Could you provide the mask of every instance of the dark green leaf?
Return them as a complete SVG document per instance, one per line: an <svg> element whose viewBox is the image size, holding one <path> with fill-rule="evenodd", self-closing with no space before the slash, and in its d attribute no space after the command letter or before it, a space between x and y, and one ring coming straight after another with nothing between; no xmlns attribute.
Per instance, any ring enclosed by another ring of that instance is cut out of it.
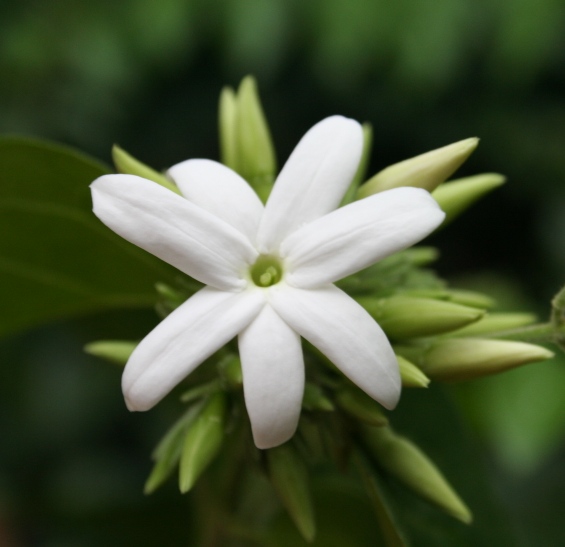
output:
<svg viewBox="0 0 565 547"><path fill-rule="evenodd" d="M113 234L92 213L89 183L107 172L106 166L63 146L21 138L0 138L0 291L3 308L0 320L0 335L61 318L111 308L151 306L155 301L154 285L156 281L170 279L173 271L168 266Z"/></svg>

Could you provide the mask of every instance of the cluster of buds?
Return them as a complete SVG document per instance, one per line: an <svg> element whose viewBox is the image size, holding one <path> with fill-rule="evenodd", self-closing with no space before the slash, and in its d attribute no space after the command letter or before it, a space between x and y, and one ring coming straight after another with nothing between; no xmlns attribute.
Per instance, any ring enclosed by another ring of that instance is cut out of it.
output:
<svg viewBox="0 0 565 547"><path fill-rule="evenodd" d="M214 459L223 459L222 465L238 469L245 458L269 478L283 505L304 537L310 541L315 535L314 511L308 488L308 466L331 460L338 470L356 468L369 494L382 527L389 527L390 545L402 545L402 535L395 527L380 478L388 475L455 518L469 524L472 514L439 470L414 443L395 432L381 406L352 383L315 347L305 344L306 380L301 417L296 435L286 444L264 451L253 448L242 396L243 374L237 350L230 343L210 358L198 380L180 398L187 408L153 452L155 464L144 489L150 494L178 468L180 491L189 492ZM524 364L551 358L554 354L544 347L527 341L563 343L564 295L556 296L551 322L539 325L530 313L504 313L493 311L496 303L488 296L471 291L451 289L427 267L437 258L437 251L429 247L418 247L402 251L336 283L368 312L384 330L397 356L403 388L425 388L433 381L459 381L494 374ZM467 139L392 165L363 182L371 147L371 126L365 123L363 157L342 205L394 188L413 187L428 190L446 215L442 228L480 198L503 183L503 175L488 173L445 182L477 147L478 139ZM243 177L265 203L277 174L276 154L253 78L245 78L237 91L227 88L221 93L219 121L222 162ZM157 283L157 312L165 318L202 286L185 276L175 287ZM115 146L112 154L119 173L142 176L178 193L172 181ZM128 341L101 341L88 344L86 352L124 365L138 343Z"/></svg>

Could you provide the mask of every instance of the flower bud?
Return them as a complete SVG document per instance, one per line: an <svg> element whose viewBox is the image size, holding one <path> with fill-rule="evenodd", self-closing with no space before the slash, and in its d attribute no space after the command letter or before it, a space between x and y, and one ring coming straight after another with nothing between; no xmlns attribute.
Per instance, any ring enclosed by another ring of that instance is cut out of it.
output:
<svg viewBox="0 0 565 547"><path fill-rule="evenodd" d="M400 370L400 373L403 387L427 388L431 380L415 365L400 355L396 355Z"/></svg>
<svg viewBox="0 0 565 547"><path fill-rule="evenodd" d="M304 390L302 405L304 409L311 411L324 411L326 412L336 410L330 399L328 399L320 387L307 381Z"/></svg>
<svg viewBox="0 0 565 547"><path fill-rule="evenodd" d="M280 446L267 450L266 455L270 479L281 501L298 529L306 541L310 542L315 538L316 528L306 466L291 444L287 442Z"/></svg>
<svg viewBox="0 0 565 547"><path fill-rule="evenodd" d="M441 209L447 214L442 224L443 227L450 222L479 199L489 192L502 185L506 180L505 176L495 173L486 173L451 181L441 185L437 189L433 191L432 195L438 203Z"/></svg>
<svg viewBox="0 0 565 547"><path fill-rule="evenodd" d="M477 138L469 138L417 156L390 166L379 172L360 187L358 195L360 199L385 190L406 186L423 188L431 192L453 174L475 149L479 142Z"/></svg>
<svg viewBox="0 0 565 547"><path fill-rule="evenodd" d="M348 386L339 390L336 397L337 404L348 414L357 420L378 427L388 425L388 420L382 411L378 403L370 397L360 390L353 387Z"/></svg>
<svg viewBox="0 0 565 547"><path fill-rule="evenodd" d="M534 314L526 313L489 313L475 323L471 324L445 336L458 337L464 337L481 335L514 329L534 323L537 319Z"/></svg>
<svg viewBox="0 0 565 547"><path fill-rule="evenodd" d="M91 355L102 358L119 365L125 365L138 343L133 341L116 341L118 340L108 341L103 340L101 341L92 342L84 346L84 351Z"/></svg>
<svg viewBox="0 0 565 547"><path fill-rule="evenodd" d="M188 492L194 485L196 481L218 453L224 437L224 426L226 410L226 402L224 393L218 392L210 397L195 420L188 429L184 442L180 459L179 476L179 488L182 493Z"/></svg>
<svg viewBox="0 0 565 547"><path fill-rule="evenodd" d="M492 308L496 302L489 296L473 291L458 289L449 289L446 291L447 295L447 299L452 302L473 308L488 309Z"/></svg>
<svg viewBox="0 0 565 547"><path fill-rule="evenodd" d="M255 79L247 75L242 81L238 90L236 109L235 143L237 152L237 171L250 183L264 203L268 199L274 181L277 169L275 153L269 129L259 98Z"/></svg>
<svg viewBox="0 0 565 547"><path fill-rule="evenodd" d="M417 363L427 375L434 379L438 379L446 381L455 381L466 380L496 373L529 363L548 359L554 356L552 352L543 347L527 343L503 340L464 338L449 338L433 342L429 348L424 351Z"/></svg>
<svg viewBox="0 0 565 547"><path fill-rule="evenodd" d="M484 311L439 300L402 296L394 296L377 300L369 298L358 298L359 302L379 324L391 339L402 339L429 336L451 331L462 327L479 319L484 315Z"/></svg>
<svg viewBox="0 0 565 547"><path fill-rule="evenodd" d="M361 431L362 438L368 449L375 458L378 465L391 475L395 477L423 498L431 502L452 516L467 524L472 521L472 514L438 469L416 445L407 439L397 435L388 427L377 428L364 426Z"/></svg>
<svg viewBox="0 0 565 547"><path fill-rule="evenodd" d="M158 172L136 159L118 146L114 145L112 149L112 157L116 168L119 173L135 175L153 181L170 190L180 195L180 191L176 185L164 175Z"/></svg>

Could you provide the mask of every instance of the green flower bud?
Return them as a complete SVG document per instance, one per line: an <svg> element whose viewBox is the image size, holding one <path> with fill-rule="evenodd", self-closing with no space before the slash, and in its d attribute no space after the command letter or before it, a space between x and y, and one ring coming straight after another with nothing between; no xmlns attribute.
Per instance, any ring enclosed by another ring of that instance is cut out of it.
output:
<svg viewBox="0 0 565 547"><path fill-rule="evenodd" d="M496 303L491 297L478 292L459 289L448 289L447 294L448 300L455 303L474 308L489 309L493 307Z"/></svg>
<svg viewBox="0 0 565 547"><path fill-rule="evenodd" d="M537 319L534 314L526 313L502 313L489 313L475 323L471 324L445 336L456 337L463 337L483 335L517 328L535 323Z"/></svg>
<svg viewBox="0 0 565 547"><path fill-rule="evenodd" d="M355 419L368 424L379 427L388 425L388 418L385 416L377 402L363 392L351 386L347 386L339 390L336 396L336 402L345 412Z"/></svg>
<svg viewBox="0 0 565 547"><path fill-rule="evenodd" d="M484 315L483 311L453 303L430 299L401 296L395 296L378 300L370 298L358 298L359 302L375 319L391 339L401 339L430 336L446 332L460 328L479 319Z"/></svg>
<svg viewBox="0 0 565 547"><path fill-rule="evenodd" d="M306 381L302 405L304 409L311 411L326 411L326 412L335 410L333 403L326 396L320 387L307 381Z"/></svg>
<svg viewBox="0 0 565 547"><path fill-rule="evenodd" d="M145 484L144 490L145 494L150 494L160 486L173 472L179 462L186 433L189 427L198 415L203 405L199 403L192 406L181 417L168 431L156 447L152 454L152 459L156 462Z"/></svg>
<svg viewBox="0 0 565 547"><path fill-rule="evenodd" d="M477 138L469 138L417 156L390 166L379 172L359 188L358 199L389 189L406 186L423 188L431 192L453 174L475 149L479 142Z"/></svg>
<svg viewBox="0 0 565 547"><path fill-rule="evenodd" d="M282 503L305 540L310 542L314 539L316 531L315 521L309 486L307 470L303 461L289 442L280 446L267 450L266 455L270 479Z"/></svg>
<svg viewBox="0 0 565 547"><path fill-rule="evenodd" d="M238 171L250 184L255 190L263 202L267 200L274 182L277 169L275 152L267 122L258 95L255 79L249 76L243 79L238 90L236 110L236 125L235 129Z"/></svg>
<svg viewBox="0 0 565 547"><path fill-rule="evenodd" d="M371 124L366 122L362 125L363 133L363 149L361 159L358 168L350 185L340 205L343 206L355 200L358 188L365 177L371 152L373 140L373 132Z"/></svg>
<svg viewBox="0 0 565 547"><path fill-rule="evenodd" d="M184 441L180 459L179 476L179 488L182 493L188 492L194 485L196 481L218 453L224 437L224 426L226 410L226 404L225 393L216 393L209 398L196 419L189 427Z"/></svg>
<svg viewBox="0 0 565 547"><path fill-rule="evenodd" d="M397 435L389 427L375 428L364 426L361 431L362 439L378 465L423 498L437 506L452 516L467 524L472 521L472 514L438 469L416 445L407 439Z"/></svg>
<svg viewBox="0 0 565 547"><path fill-rule="evenodd" d="M125 365L138 343L133 341L107 341L103 340L101 341L92 342L84 346L84 351L91 355L102 358L119 365Z"/></svg>
<svg viewBox="0 0 565 547"><path fill-rule="evenodd" d="M396 355L400 370L401 378L403 387L427 388L431 380L415 365L400 355Z"/></svg>
<svg viewBox="0 0 565 547"><path fill-rule="evenodd" d="M234 171L239 172L236 134L237 112L237 103L236 96L232 88L224 87L220 95L219 108L219 125L220 153L222 163Z"/></svg>
<svg viewBox="0 0 565 547"><path fill-rule="evenodd" d="M432 195L446 214L446 217L442 225L443 227L450 222L475 202L486 194L503 184L507 180L503 175L492 173L486 173L456 180L440 185L437 189L433 191Z"/></svg>
<svg viewBox="0 0 565 547"><path fill-rule="evenodd" d="M164 175L156 171L133 157L115 144L112 149L112 155L115 167L119 173L126 174L136 175L146 179L151 180L180 195L180 191L176 185Z"/></svg>
<svg viewBox="0 0 565 547"><path fill-rule="evenodd" d="M455 381L466 380L500 372L528 363L545 360L553 357L554 353L538 345L514 341L470 338L449 338L433 342L421 355L417 363L427 375L434 379L438 379L446 381Z"/></svg>

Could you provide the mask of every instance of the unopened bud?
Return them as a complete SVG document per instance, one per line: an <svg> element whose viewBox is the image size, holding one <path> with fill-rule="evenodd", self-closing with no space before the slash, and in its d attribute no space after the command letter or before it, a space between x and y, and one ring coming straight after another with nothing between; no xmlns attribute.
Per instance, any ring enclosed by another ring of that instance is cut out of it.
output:
<svg viewBox="0 0 565 547"><path fill-rule="evenodd" d="M102 358L119 365L125 365L138 343L133 341L102 340L102 341L91 342L84 347L85 352L91 355Z"/></svg>
<svg viewBox="0 0 565 547"><path fill-rule="evenodd" d="M224 427L226 408L226 402L224 393L217 393L211 396L196 419L189 427L184 441L180 460L179 475L179 488L182 493L188 492L194 485L196 481L218 453L224 437Z"/></svg>
<svg viewBox="0 0 565 547"><path fill-rule="evenodd" d="M360 199L385 190L405 186L423 188L431 192L453 174L475 149L479 142L477 138L469 138L417 156L390 166L379 172L360 187L358 195Z"/></svg>
<svg viewBox="0 0 565 547"><path fill-rule="evenodd" d="M363 440L376 461L386 472L395 477L423 498L431 502L452 516L467 524L472 521L472 514L435 465L416 445L407 439L397 435L389 428L373 428L365 426L361 431Z"/></svg>
<svg viewBox="0 0 565 547"><path fill-rule="evenodd" d="M475 323L462 328L452 333L445 335L452 337L461 337L476 336L514 329L535 323L537 319L535 315L530 313L505 313L497 312L495 313L489 313Z"/></svg>
<svg viewBox="0 0 565 547"><path fill-rule="evenodd" d="M343 388L337 393L336 400L337 404L347 413L354 418L362 422L378 427L388 425L388 418L385 416L380 407L374 400L363 392L356 388L347 386Z"/></svg>
<svg viewBox="0 0 565 547"><path fill-rule="evenodd" d="M430 380L418 367L400 355L396 355L400 370L401 379L403 387L424 388L428 387Z"/></svg>
<svg viewBox="0 0 565 547"><path fill-rule="evenodd" d="M312 502L310 493L307 469L303 461L293 448L288 442L280 446L267 450L266 455L270 479L282 503L305 540L310 542L315 538L316 528Z"/></svg>
<svg viewBox="0 0 565 547"><path fill-rule="evenodd" d="M543 347L528 343L502 340L465 338L449 338L436 341L422 354L418 363L424 372L433 379L438 379L446 381L455 381L466 380L500 372L529 363L548 359L554 356L552 352Z"/></svg>
<svg viewBox="0 0 565 547"><path fill-rule="evenodd" d="M395 296L377 300L369 298L358 298L359 302L379 324L391 339L403 339L430 336L447 332L457 329L478 320L484 315L483 311L453 303L433 299L402 296Z"/></svg>
<svg viewBox="0 0 565 547"><path fill-rule="evenodd" d="M449 223L479 199L505 182L506 178L502 175L494 173L486 173L451 181L441 185L437 189L433 191L432 195L446 215L445 219L441 225L444 226Z"/></svg>
<svg viewBox="0 0 565 547"><path fill-rule="evenodd" d="M119 173L135 175L153 181L170 190L180 195L180 191L176 185L164 175L153 169L136 159L118 146L114 145L112 149L112 157L116 168Z"/></svg>

